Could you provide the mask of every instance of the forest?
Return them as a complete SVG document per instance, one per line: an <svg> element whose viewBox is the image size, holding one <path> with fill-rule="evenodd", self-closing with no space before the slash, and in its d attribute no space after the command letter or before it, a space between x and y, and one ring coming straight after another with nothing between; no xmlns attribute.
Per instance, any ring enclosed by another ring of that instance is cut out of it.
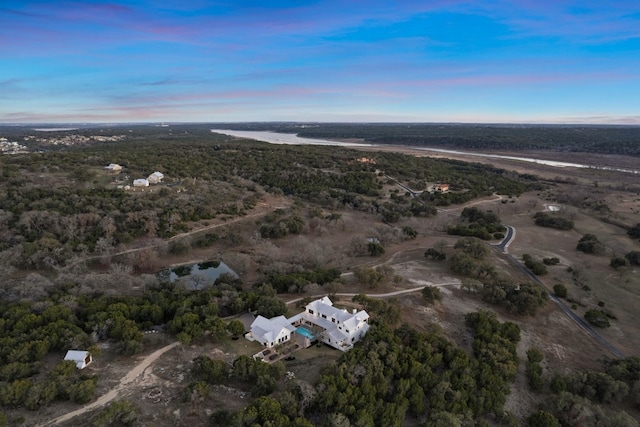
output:
<svg viewBox="0 0 640 427"><path fill-rule="evenodd" d="M285 369L281 362L271 365L241 355L230 365L201 355L193 361L190 381L183 390L186 400L205 398L215 384L231 382L255 397L246 409L236 412L218 408L210 417L210 425L249 426L402 426L408 418L425 426L463 426L518 426L520 421L502 408L521 363L525 363L530 387L538 393L549 393L549 398L528 419L529 426L591 425L614 426L638 426L637 422L618 405L640 405L640 359L606 360L600 371L587 370L541 376L541 352L530 348L526 361L521 361L516 352L521 330L516 323L498 321L496 314L489 311L469 312L464 321L473 339L470 354L450 341L438 331L420 332L405 324L398 325L399 312L394 303L359 295L353 298L375 316L372 328L360 344L324 369L320 380L312 390L284 377ZM254 309L268 317L283 313L284 306L269 312L276 304L275 291L266 285L248 292L220 281L213 289L186 292L167 284L159 284L138 297L117 297L102 295L76 295L71 284L53 286L45 297L33 302L2 302L1 320L3 328L0 379L0 407L35 410L62 400L84 403L93 399L98 375L84 376L76 372L73 363L62 362L46 372L41 361L49 352L59 352L67 347L90 345L93 340L111 340L123 355L140 352L143 330L162 324L183 343L228 340L232 322L224 322L218 315ZM92 425L112 425L127 418L135 426L135 404L123 401L98 413ZM0 411L0 426L4 417Z"/></svg>

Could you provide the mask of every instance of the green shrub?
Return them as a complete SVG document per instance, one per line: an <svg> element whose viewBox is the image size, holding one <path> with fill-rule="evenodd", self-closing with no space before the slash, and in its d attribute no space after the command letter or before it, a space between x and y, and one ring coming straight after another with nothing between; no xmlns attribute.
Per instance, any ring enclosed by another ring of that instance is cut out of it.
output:
<svg viewBox="0 0 640 427"><path fill-rule="evenodd" d="M557 297L562 298L566 298L568 293L567 290L566 286L565 286L561 284L555 284L553 288L554 293Z"/></svg>
<svg viewBox="0 0 640 427"><path fill-rule="evenodd" d="M584 316L587 321L594 326L602 328L606 328L610 327L610 323L608 317L609 317L604 311L600 310L593 309L586 312Z"/></svg>
<svg viewBox="0 0 640 427"><path fill-rule="evenodd" d="M431 303L438 301L442 299L442 293L438 287L432 286L425 286L422 291L423 298L428 302Z"/></svg>

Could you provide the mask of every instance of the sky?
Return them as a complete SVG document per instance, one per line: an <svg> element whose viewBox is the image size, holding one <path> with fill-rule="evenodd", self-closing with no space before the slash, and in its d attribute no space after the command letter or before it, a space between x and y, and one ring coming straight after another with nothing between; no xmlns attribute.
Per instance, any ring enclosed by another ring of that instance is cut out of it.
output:
<svg viewBox="0 0 640 427"><path fill-rule="evenodd" d="M491 0L464 1L446 0L334 0L262 1L154 0L70 1L1 0L0 13L0 123L313 121L318 122L431 122L640 124L640 5L639 1Z"/></svg>

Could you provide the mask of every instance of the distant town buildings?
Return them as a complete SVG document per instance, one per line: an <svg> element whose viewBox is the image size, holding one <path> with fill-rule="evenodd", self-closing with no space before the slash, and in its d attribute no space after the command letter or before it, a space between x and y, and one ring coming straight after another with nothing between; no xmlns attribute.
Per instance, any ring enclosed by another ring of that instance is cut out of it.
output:
<svg viewBox="0 0 640 427"><path fill-rule="evenodd" d="M15 154L27 152L27 147L18 143L19 142L10 141L6 138L0 136L0 152L3 154Z"/></svg>
<svg viewBox="0 0 640 427"><path fill-rule="evenodd" d="M21 137L24 142L37 145L40 149L44 146L52 145L57 146L61 145L65 146L86 145L98 142L110 142L121 141L125 139L124 135L105 136L99 135L92 135L90 136L71 134L60 136L38 136L32 135ZM10 154L23 153L33 151L33 146L30 151L30 146L24 145L14 141L10 141L5 137L0 137L0 153L5 154ZM62 130L72 130L70 129L59 129Z"/></svg>
<svg viewBox="0 0 640 427"><path fill-rule="evenodd" d="M371 164L376 164L376 163L375 159L370 158L366 157L362 157L355 160L360 163Z"/></svg>

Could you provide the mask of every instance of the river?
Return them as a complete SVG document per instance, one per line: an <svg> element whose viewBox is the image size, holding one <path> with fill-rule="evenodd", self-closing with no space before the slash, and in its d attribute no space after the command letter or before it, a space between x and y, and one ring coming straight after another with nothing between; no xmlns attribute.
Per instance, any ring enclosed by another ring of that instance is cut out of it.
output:
<svg viewBox="0 0 640 427"><path fill-rule="evenodd" d="M373 147L378 146L375 144L333 141L321 139L303 138L293 134L288 134L266 131L243 131L220 129L211 129L211 132L238 137L257 140L274 144L303 145L319 145L342 146L346 147L363 146ZM607 166L582 164L567 162L555 161L529 157L523 157L481 153L474 152L442 149L412 146L411 148L419 150L470 156L522 161L562 168L567 167L596 169L635 174L640 174L640 170L619 168Z"/></svg>

